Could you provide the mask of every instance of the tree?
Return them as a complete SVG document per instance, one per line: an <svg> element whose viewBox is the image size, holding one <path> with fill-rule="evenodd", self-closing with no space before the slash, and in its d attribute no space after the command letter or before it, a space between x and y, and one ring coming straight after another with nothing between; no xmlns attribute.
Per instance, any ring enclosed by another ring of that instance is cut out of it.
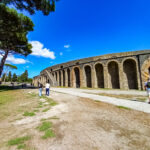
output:
<svg viewBox="0 0 150 150"><path fill-rule="evenodd" d="M28 82L31 83L32 83L33 79L32 81L32 78L28 78Z"/></svg>
<svg viewBox="0 0 150 150"><path fill-rule="evenodd" d="M10 70L8 76L8 80L10 83L12 79L11 72Z"/></svg>
<svg viewBox="0 0 150 150"><path fill-rule="evenodd" d="M27 82L28 80L28 71L26 69L25 72L22 74L21 74L20 78L21 82Z"/></svg>
<svg viewBox="0 0 150 150"><path fill-rule="evenodd" d="M17 11L13 9L11 9L7 7L3 4L0 4L0 53L2 56L2 58L0 64L0 76L1 76L6 59L9 53L10 54L21 54L25 56L26 56L32 52L31 49L32 48L31 44L28 43L27 35L29 31L33 31L33 27L34 25L32 21L26 16L25 16L22 14L17 13Z"/></svg>
<svg viewBox="0 0 150 150"><path fill-rule="evenodd" d="M1 3L3 3L7 5L10 4L14 6L18 9L20 10L24 10L28 11L31 15L35 13L35 10L39 11L39 10L43 12L44 15L49 15L49 13L55 11L55 2L59 0L1 0Z"/></svg>
<svg viewBox="0 0 150 150"><path fill-rule="evenodd" d="M13 69L17 69L17 67L13 65L9 64L5 64L5 71L4 75L5 73L4 80L5 83L5 80L7 76L8 71Z"/></svg>
<svg viewBox="0 0 150 150"><path fill-rule="evenodd" d="M17 76L14 72L12 79L13 82L16 82L17 80Z"/></svg>
<svg viewBox="0 0 150 150"><path fill-rule="evenodd" d="M24 73L25 82L29 81L28 80L28 71L26 69Z"/></svg>
<svg viewBox="0 0 150 150"><path fill-rule="evenodd" d="M2 81L4 81L6 77L6 73L4 73L2 77Z"/></svg>

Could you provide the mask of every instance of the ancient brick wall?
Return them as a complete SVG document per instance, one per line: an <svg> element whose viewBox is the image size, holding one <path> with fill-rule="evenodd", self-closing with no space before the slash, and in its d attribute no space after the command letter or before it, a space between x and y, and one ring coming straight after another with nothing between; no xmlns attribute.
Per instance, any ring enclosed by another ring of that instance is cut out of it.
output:
<svg viewBox="0 0 150 150"><path fill-rule="evenodd" d="M72 61L65 63L60 64L53 66L47 68L42 71L41 72L39 76L34 78L33 82L37 84L38 82L42 82L44 84L49 81L50 82L52 86L57 86L72 87L76 88L85 87L99 88L126 89L143 89L145 83L147 79L150 75L150 50L145 50L143 51L138 51L130 52L118 53L100 56L93 57L77 60Z"/></svg>

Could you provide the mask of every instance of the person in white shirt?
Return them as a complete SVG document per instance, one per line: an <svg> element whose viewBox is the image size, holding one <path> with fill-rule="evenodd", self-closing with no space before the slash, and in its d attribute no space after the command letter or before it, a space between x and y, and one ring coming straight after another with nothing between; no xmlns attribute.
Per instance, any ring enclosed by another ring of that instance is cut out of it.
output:
<svg viewBox="0 0 150 150"><path fill-rule="evenodd" d="M50 90L50 85L48 81L45 86L46 90L46 95L49 96Z"/></svg>

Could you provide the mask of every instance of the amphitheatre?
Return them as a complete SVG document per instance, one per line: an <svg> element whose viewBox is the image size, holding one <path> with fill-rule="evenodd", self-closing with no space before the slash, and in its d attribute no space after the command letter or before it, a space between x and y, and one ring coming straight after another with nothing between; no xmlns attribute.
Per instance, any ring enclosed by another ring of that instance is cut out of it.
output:
<svg viewBox="0 0 150 150"><path fill-rule="evenodd" d="M144 84L149 76L150 76L150 50L142 50L138 51L126 52L120 53L116 53L93 57L86 58L72 61L64 63L49 67L41 71L39 76L37 76L33 78L33 82L34 86L38 86L38 82L39 83L45 84L46 82L50 82L51 86L73 87L74 88L87 88L85 87L92 88L120 89L125 90L134 89L143 90L144 88Z"/></svg>

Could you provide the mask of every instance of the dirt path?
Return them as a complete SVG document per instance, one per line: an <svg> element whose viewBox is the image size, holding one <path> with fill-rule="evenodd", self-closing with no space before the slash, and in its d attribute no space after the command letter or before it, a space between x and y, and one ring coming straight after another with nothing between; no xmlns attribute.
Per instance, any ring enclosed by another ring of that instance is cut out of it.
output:
<svg viewBox="0 0 150 150"><path fill-rule="evenodd" d="M20 120L14 121L8 124L7 124L5 120L6 126L0 126L1 133L5 132L7 135L3 134L3 139L7 139L14 135L20 134L23 135L27 133L33 137L28 144L36 150L150 150L150 114L143 113L138 111L130 110L123 109L113 105L95 101L86 98L82 98L72 95L54 92L51 92L50 98L59 103L55 106L53 108L46 112L37 113L37 115L32 117L26 117ZM41 123L41 119L50 120L53 124L53 129L56 136L45 140L41 139L41 133L38 132L36 128ZM55 115L55 120L50 118ZM10 149L15 150L15 146ZM9 131L9 128L13 128L14 129ZM36 93L38 91L32 90ZM7 149L6 147L1 150Z"/></svg>
<svg viewBox="0 0 150 150"><path fill-rule="evenodd" d="M57 115L60 118L58 122L57 120L54 125L55 126L55 130L58 135L56 139L51 141L43 147L43 144L39 144L38 149L42 146L44 150L111 150L119 150L119 149L123 150L127 149L128 150L138 150L136 149L142 150L146 150L150 149L150 116L144 113L131 110L123 110L111 105L98 102L93 102L92 100L80 98L75 96L67 95L69 94L52 93L52 97L60 103L64 103L68 108L68 112Z"/></svg>

